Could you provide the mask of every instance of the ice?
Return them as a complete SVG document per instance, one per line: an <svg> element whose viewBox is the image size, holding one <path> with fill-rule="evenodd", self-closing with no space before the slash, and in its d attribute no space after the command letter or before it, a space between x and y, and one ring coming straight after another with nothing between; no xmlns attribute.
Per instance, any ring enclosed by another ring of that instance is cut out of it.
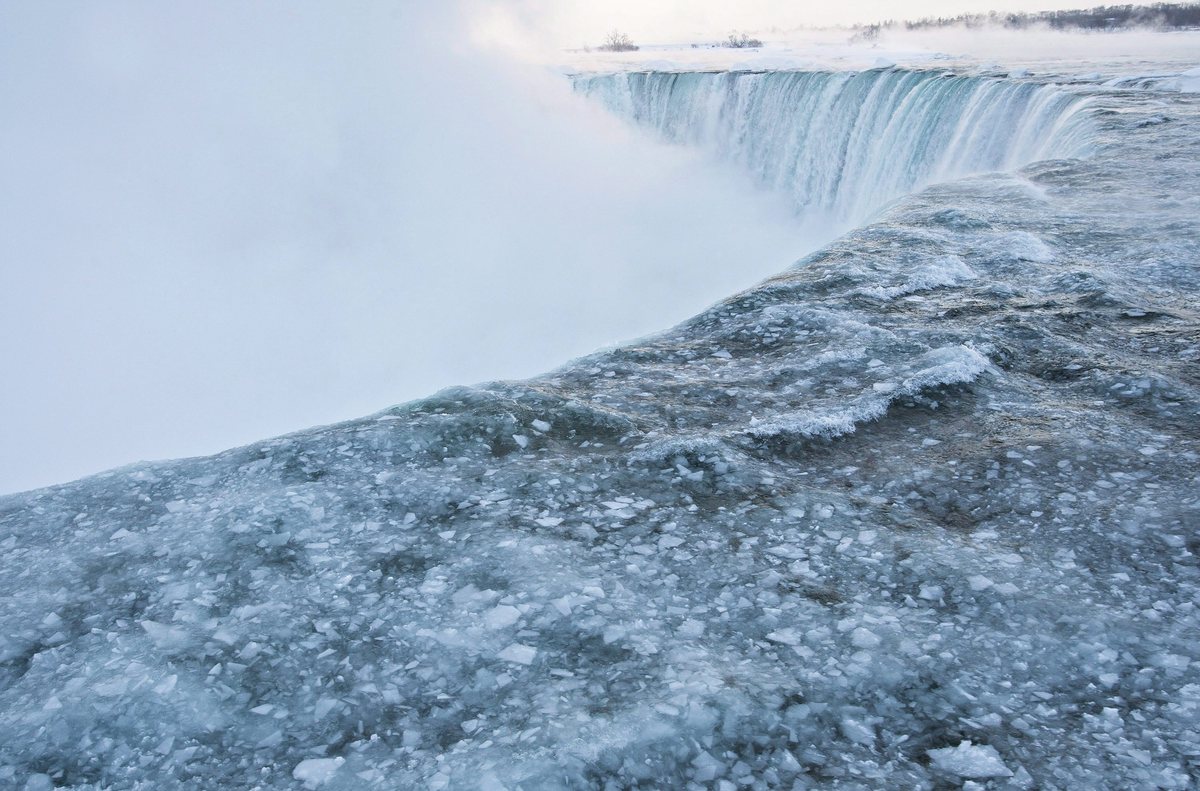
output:
<svg viewBox="0 0 1200 791"><path fill-rule="evenodd" d="M981 575L973 575L967 579L970 589L973 591L982 591L992 587L994 584L992 580L985 576Z"/></svg>
<svg viewBox="0 0 1200 791"><path fill-rule="evenodd" d="M851 634L851 644L857 648L865 649L874 648L880 645L883 640L873 632L863 627L856 627Z"/></svg>
<svg viewBox="0 0 1200 791"><path fill-rule="evenodd" d="M345 762L345 758L337 757L335 758L328 758L306 759L297 764L292 773L293 777L303 783L306 788L313 789L318 788L331 780Z"/></svg>
<svg viewBox="0 0 1200 791"><path fill-rule="evenodd" d="M725 772L726 768L723 763L719 761L707 751L701 751L692 762L695 771L693 778L696 782L707 783L721 776Z"/></svg>
<svg viewBox="0 0 1200 791"><path fill-rule="evenodd" d="M155 463L0 500L0 787L153 788L810 788L1188 788L1196 785L1200 691L1197 467L1200 463L1195 209L1200 107L1171 89L1064 84L1043 92L1036 72L1019 85L940 82L974 99L1037 99L1085 121L1090 159L1019 160L1020 173L985 172L904 195L863 225L789 269L664 333L596 353L536 379L455 388L363 418L257 443L208 458ZM844 84L898 90L896 73Z"/></svg>
<svg viewBox="0 0 1200 791"><path fill-rule="evenodd" d="M787 628L774 631L767 634L766 639L786 645L799 645L803 643L804 639L802 635L794 629Z"/></svg>
<svg viewBox="0 0 1200 791"><path fill-rule="evenodd" d="M963 741L958 746L931 750L927 751L934 766L944 771L962 778L981 779L1003 777L1011 777L1012 773L1005 765L996 749L989 745L975 745L968 741Z"/></svg>
<svg viewBox="0 0 1200 791"><path fill-rule="evenodd" d="M1014 231L995 236L990 242L992 249L991 261L998 261L1008 259L1015 261L1026 261L1043 264L1052 262L1056 255L1045 242L1031 233L1024 231Z"/></svg>
<svg viewBox="0 0 1200 791"><path fill-rule="evenodd" d="M1181 72L1178 79L1179 91L1185 93L1200 93L1200 67L1198 67Z"/></svg>
<svg viewBox="0 0 1200 791"><path fill-rule="evenodd" d="M169 649L175 647L180 647L188 641L188 634L181 629L147 620L139 623L159 648Z"/></svg>
<svg viewBox="0 0 1200 791"><path fill-rule="evenodd" d="M507 605L498 605L487 612L484 616L484 621L489 629L502 629L511 626L519 621L521 616L520 610L515 607Z"/></svg>
<svg viewBox="0 0 1200 791"><path fill-rule="evenodd" d="M886 287L877 286L863 289L862 293L885 300L891 299L933 289L956 286L977 278L976 273L967 266L960 257L948 256L922 267L909 275L905 281L898 285Z"/></svg>
<svg viewBox="0 0 1200 791"><path fill-rule="evenodd" d="M497 657L507 662L523 665L531 665L537 654L537 649L530 646L517 643L513 643L497 653Z"/></svg>

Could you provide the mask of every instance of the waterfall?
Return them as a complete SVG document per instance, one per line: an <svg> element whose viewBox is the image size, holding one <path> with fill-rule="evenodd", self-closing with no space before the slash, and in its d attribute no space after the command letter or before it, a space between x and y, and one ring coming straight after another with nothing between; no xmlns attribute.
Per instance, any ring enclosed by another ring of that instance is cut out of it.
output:
<svg viewBox="0 0 1200 791"><path fill-rule="evenodd" d="M1024 80L960 76L942 72L891 69L856 72L652 72L574 76L575 91L598 100L619 115L651 129L667 141L705 146L750 171L760 183L787 193L805 218L820 216L845 226L862 223L891 200L925 186L975 173L1014 169L1037 160L1085 156L1090 148L1091 128L1083 97L1053 85Z"/></svg>

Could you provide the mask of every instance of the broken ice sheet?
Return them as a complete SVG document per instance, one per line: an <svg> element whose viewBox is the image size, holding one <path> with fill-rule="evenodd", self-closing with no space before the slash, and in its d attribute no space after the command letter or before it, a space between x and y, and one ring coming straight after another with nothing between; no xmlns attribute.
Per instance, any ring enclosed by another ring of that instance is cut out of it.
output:
<svg viewBox="0 0 1200 791"><path fill-rule="evenodd" d="M1200 708L1196 558L1197 383L1196 276L1197 112L1190 100L1171 106L1172 122L1143 133L1136 124L1163 95L1049 85L1048 81L876 70L853 77L882 102L919 85L960 110L991 91L1056 115L1078 98L1101 112L1094 158L1030 164L1019 177L993 171L921 190L796 266L677 327L530 380L452 389L371 417L269 440L204 459L162 462L0 500L0 786L425 788L804 787L1188 788L1195 785L1195 725ZM637 73L612 79L665 87L652 100L683 103L726 88L730 76ZM745 73L735 79L767 91L775 79L801 92L832 75Z"/></svg>

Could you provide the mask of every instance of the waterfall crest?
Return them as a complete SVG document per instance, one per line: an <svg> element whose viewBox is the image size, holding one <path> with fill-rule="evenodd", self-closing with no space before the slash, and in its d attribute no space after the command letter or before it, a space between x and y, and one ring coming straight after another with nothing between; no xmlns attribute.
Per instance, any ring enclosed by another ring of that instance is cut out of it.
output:
<svg viewBox="0 0 1200 791"><path fill-rule="evenodd" d="M1083 97L1053 85L1021 80L960 76L942 72L891 69L856 72L649 72L574 76L575 91L600 101L618 115L650 128L667 141L705 146L751 172L759 182L788 194L803 217L824 216L839 224L859 225L886 203L923 186L980 172L1014 169L1038 160L1084 156L1091 150L1091 125Z"/></svg>

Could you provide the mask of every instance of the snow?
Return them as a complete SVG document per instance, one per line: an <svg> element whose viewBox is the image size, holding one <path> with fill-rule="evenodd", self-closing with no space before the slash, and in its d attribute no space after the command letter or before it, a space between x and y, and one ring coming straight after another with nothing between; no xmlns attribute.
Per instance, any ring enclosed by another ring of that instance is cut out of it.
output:
<svg viewBox="0 0 1200 791"><path fill-rule="evenodd" d="M965 71L1007 74L1017 80L1048 73L1099 83L1153 68L1172 76L1195 65L1200 41L1200 31L1140 32L1098 36L1084 32L952 28L919 32L892 31L875 41L856 41L848 29L810 29L755 31L765 46L751 50L723 47L700 36L683 41L640 42L638 52L609 53L591 49L544 55L538 52L534 57L554 64L555 69L570 73L627 70L687 71L846 70L947 67Z"/></svg>

